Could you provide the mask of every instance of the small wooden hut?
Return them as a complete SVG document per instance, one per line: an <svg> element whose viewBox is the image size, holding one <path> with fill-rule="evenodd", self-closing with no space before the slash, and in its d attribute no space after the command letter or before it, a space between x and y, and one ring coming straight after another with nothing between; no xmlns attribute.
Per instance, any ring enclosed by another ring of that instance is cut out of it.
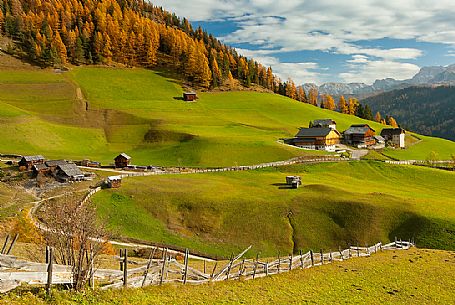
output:
<svg viewBox="0 0 455 305"><path fill-rule="evenodd" d="M130 165L131 157L124 153L122 153L119 155L114 159L115 163L115 167L118 168L124 168Z"/></svg>
<svg viewBox="0 0 455 305"><path fill-rule="evenodd" d="M119 188L121 187L122 177L120 176L111 176L107 178L107 186L110 188Z"/></svg>
<svg viewBox="0 0 455 305"><path fill-rule="evenodd" d="M192 102L196 100L197 98L197 94L194 92L185 92L184 94L183 92L183 97L184 101L188 102Z"/></svg>

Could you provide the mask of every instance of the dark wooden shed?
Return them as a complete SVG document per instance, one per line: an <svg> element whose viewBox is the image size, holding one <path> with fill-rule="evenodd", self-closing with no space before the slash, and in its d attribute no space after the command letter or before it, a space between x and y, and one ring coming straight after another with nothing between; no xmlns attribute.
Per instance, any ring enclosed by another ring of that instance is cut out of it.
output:
<svg viewBox="0 0 455 305"><path fill-rule="evenodd" d="M191 102L196 100L197 98L197 94L194 92L185 92L184 94L183 92L183 97L184 101Z"/></svg>
<svg viewBox="0 0 455 305"><path fill-rule="evenodd" d="M130 163L131 159L131 157L124 153L123 153L119 155L114 159L115 163L115 167L118 168L123 168L127 167Z"/></svg>
<svg viewBox="0 0 455 305"><path fill-rule="evenodd" d="M107 180L107 186L110 188L119 188L121 187L122 177L120 176L109 176Z"/></svg>
<svg viewBox="0 0 455 305"><path fill-rule="evenodd" d="M33 166L39 164L43 164L45 160L43 156L39 155L35 155L37 156L23 156L19 162L18 161L19 169L22 170L32 170Z"/></svg>

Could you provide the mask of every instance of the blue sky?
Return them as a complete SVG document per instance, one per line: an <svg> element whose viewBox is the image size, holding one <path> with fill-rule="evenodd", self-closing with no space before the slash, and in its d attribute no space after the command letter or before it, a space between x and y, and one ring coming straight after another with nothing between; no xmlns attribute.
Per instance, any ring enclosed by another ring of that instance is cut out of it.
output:
<svg viewBox="0 0 455 305"><path fill-rule="evenodd" d="M220 0L158 0L152 2L190 20L196 26L200 25L222 41L237 48L239 53L254 58L263 64L272 66L275 73L285 80L290 77L298 84L309 82L320 84L324 82L363 82L371 85L375 80L389 77L400 79L410 78L418 72L420 67L438 65L446 66L455 62L455 1L451 0L428 1L424 0L396 0L392 1L372 0L341 1L337 0Z"/></svg>

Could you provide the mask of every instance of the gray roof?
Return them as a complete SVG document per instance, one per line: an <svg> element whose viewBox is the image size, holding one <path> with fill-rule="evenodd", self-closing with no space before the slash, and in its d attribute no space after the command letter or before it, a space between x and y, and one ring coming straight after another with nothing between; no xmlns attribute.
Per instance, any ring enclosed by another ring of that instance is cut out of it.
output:
<svg viewBox="0 0 455 305"><path fill-rule="evenodd" d="M45 164L50 167L56 167L61 165L65 165L69 163L68 162L64 160L48 160L50 161L46 161Z"/></svg>
<svg viewBox="0 0 455 305"><path fill-rule="evenodd" d="M327 126L329 125L336 124L336 122L334 120L330 119L321 119L317 120L314 120L313 125L323 125Z"/></svg>
<svg viewBox="0 0 455 305"><path fill-rule="evenodd" d="M370 127L366 124L362 125L351 125L351 127L345 131L343 132L346 134L365 134L368 130L372 129L370 130L376 131Z"/></svg>
<svg viewBox="0 0 455 305"><path fill-rule="evenodd" d="M376 138L374 139L377 140L379 142L385 142L385 140L382 136L378 135L376 135L372 137Z"/></svg>
<svg viewBox="0 0 455 305"><path fill-rule="evenodd" d="M24 161L30 162L37 161L41 161L45 159L42 155L37 155L33 156L24 156L22 157L26 160Z"/></svg>
<svg viewBox="0 0 455 305"><path fill-rule="evenodd" d="M58 167L66 176L71 177L82 176L84 175L80 169L74 164L70 163L68 163L64 165L59 165Z"/></svg>
<svg viewBox="0 0 455 305"><path fill-rule="evenodd" d="M386 128L381 131L381 135L397 135L404 134L405 132L405 130L401 128Z"/></svg>
<svg viewBox="0 0 455 305"><path fill-rule="evenodd" d="M301 128L297 134L296 136L297 138L302 137L314 137L327 136L332 130L332 129L324 127L322 128Z"/></svg>
<svg viewBox="0 0 455 305"><path fill-rule="evenodd" d="M36 171L40 171L41 170L49 168L46 166L48 165L42 164L36 164L34 165L33 166L33 167Z"/></svg>
<svg viewBox="0 0 455 305"><path fill-rule="evenodd" d="M121 156L127 159L128 160L130 160L132 158L125 153L122 153L118 156L116 157L120 157Z"/></svg>

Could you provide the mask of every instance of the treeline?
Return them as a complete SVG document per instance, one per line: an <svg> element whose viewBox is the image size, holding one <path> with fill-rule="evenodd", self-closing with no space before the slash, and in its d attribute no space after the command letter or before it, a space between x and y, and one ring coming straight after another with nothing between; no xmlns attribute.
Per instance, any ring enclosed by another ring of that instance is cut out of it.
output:
<svg viewBox="0 0 455 305"><path fill-rule="evenodd" d="M226 83L233 86L235 78L243 85L248 87L252 84L258 84L279 94L285 85L273 73L271 67L265 67L252 59L239 55L234 49L223 44L214 37L200 28L194 29L187 19L181 18L147 2L138 0L0 0L0 31L16 40L30 59L44 66L72 64L105 64L120 63L129 66L154 67L158 64L172 66L193 85L205 88L214 88Z"/></svg>
<svg viewBox="0 0 455 305"><path fill-rule="evenodd" d="M390 114L397 118L401 125L407 129L414 131L421 134L440 137L452 140L455 140L455 87L449 86L442 86L438 87L411 87L384 93L364 99L362 103L370 106L372 110Z"/></svg>
<svg viewBox="0 0 455 305"><path fill-rule="evenodd" d="M378 122L386 125L390 125L394 127L398 127L398 124L395 119L391 116L382 117L381 113L378 111L374 116L368 103L360 103L357 99L352 97L347 99L342 95L337 102L330 94L324 94L320 96L318 90L315 88L310 88L307 94L301 85L294 90L286 91L283 94L302 102L321 107L321 108L339 112L344 114L353 115L365 119ZM292 79L283 85L286 86L289 84L293 85ZM293 92L294 95L288 96L289 92Z"/></svg>

